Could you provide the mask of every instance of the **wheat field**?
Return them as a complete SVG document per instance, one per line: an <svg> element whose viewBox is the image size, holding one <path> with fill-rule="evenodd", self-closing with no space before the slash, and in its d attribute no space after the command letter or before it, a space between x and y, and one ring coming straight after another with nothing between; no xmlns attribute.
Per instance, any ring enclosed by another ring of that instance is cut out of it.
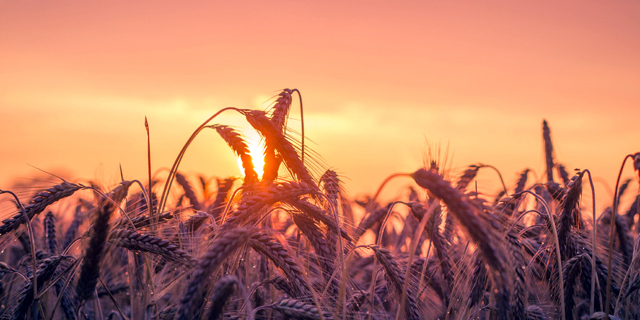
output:
<svg viewBox="0 0 640 320"><path fill-rule="evenodd" d="M298 90L282 89L268 111L228 108L220 110L196 129L168 171L160 171L112 186L64 180L32 194L2 189L2 202L10 202L14 209L0 224L0 319L460 319L640 319L640 299L638 191L630 188L640 176L623 180L619 176L608 209L598 213L590 201L582 202L583 193L594 199L591 173L584 169L572 175L554 157L551 129L545 120L542 125L546 164L545 175L537 180L525 166L515 186L504 186L494 194L478 194L472 184L479 170L499 170L487 164L472 164L462 172L451 172L437 159L425 159L426 166L410 173L391 173L369 197L352 199L343 188L339 174L323 167L304 143L304 126L297 136L286 122ZM215 130L231 150L241 161L242 177L212 177L182 174L179 163L193 140L204 130ZM264 141L264 168L257 168L241 131L214 121L221 112L239 112ZM378 194L391 179L404 179L408 185L401 197L385 203L378 199ZM633 151L623 159L610 159L640 171L640 154ZM621 206L621 198L630 199L628 208Z"/></svg>

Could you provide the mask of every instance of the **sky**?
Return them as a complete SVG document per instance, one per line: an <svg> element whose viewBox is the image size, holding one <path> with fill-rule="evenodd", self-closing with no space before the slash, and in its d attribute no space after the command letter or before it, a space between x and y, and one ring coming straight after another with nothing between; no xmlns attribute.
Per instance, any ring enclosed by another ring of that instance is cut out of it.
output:
<svg viewBox="0 0 640 320"><path fill-rule="evenodd" d="M624 155L640 151L640 88L640 2L634 1L437 1L188 1L0 1L0 189L31 179L42 169L81 181L94 180L110 185L120 179L120 165L125 179L145 179L147 170L145 116L150 124L152 171L171 166L184 143L199 124L224 107L266 109L283 88L297 88L302 95L307 146L316 153L316 161L339 172L351 197L374 192L383 179L394 172L413 172L429 158L427 150L440 148L453 177L468 165L480 162L498 167L510 187L521 170L531 167L539 177L544 173L542 119L549 120L558 161L570 168L590 169L594 177L613 186ZM240 174L234 155L213 130L202 132L188 151L180 170L188 174L225 177ZM489 194L498 192L497 176L489 170L478 174L478 190ZM228 112L213 121L237 126L252 138L257 138L240 115ZM300 118L299 103L294 99L289 126L299 132ZM388 187L390 197L402 194L409 183L406 179ZM601 181L595 185L602 200L611 201ZM624 176L634 175L629 165Z"/></svg>

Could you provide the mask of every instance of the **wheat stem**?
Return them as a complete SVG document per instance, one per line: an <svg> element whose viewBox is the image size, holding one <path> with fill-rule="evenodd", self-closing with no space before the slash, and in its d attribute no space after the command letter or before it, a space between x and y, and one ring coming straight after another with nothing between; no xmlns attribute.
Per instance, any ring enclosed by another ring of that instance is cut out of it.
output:
<svg viewBox="0 0 640 320"><path fill-rule="evenodd" d="M624 158L617 177L616 184L614 191L613 206L611 217L609 240L608 264L607 265L608 269L606 289L605 316L609 320L610 305L611 299L611 280L612 274L613 242L614 244L613 238L615 231L615 220L617 213L618 191L619 184L626 160L630 158L633 159L635 155L629 154L624 157Z"/></svg>

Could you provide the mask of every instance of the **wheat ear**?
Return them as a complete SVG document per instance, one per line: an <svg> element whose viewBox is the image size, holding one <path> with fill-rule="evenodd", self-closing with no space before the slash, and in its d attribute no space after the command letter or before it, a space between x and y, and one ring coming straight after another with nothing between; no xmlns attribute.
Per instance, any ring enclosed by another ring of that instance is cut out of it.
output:
<svg viewBox="0 0 640 320"><path fill-rule="evenodd" d="M197 211L201 210L201 206L193 189L189 182L186 178L185 176L178 172L177 172L175 177L176 181L183 189L185 193L185 195L191 204L192 208Z"/></svg>
<svg viewBox="0 0 640 320"><path fill-rule="evenodd" d="M275 304L271 305L271 308L280 312L287 317L292 319L309 320L321 320L322 318L320 312L315 305L306 303L302 301L290 298L286 298L281 300ZM324 315L324 319L329 320L333 319L328 315Z"/></svg>
<svg viewBox="0 0 640 320"><path fill-rule="evenodd" d="M142 234L136 231L129 229L116 229L111 232L109 239L109 241L120 247L135 251L147 252L159 255L168 260L178 262L190 266L194 266L198 261L189 254L175 245L163 239L146 234Z"/></svg>
<svg viewBox="0 0 640 320"><path fill-rule="evenodd" d="M286 248L272 237L268 232L261 231L251 235L247 243L250 246L257 252L267 257L278 267L283 270L283 271L291 283L298 297L310 297L312 289L308 287L302 275L302 272L299 267L294 258L290 256Z"/></svg>
<svg viewBox="0 0 640 320"><path fill-rule="evenodd" d="M300 158L297 152L289 140L285 136L270 120L263 111L253 110L245 111L246 118L250 125L264 136L266 141L267 146L273 146L281 156L285 164L297 179L317 188L313 178Z"/></svg>
<svg viewBox="0 0 640 320"><path fill-rule="evenodd" d="M46 281L50 280L53 276L56 269L62 260L68 256L57 256L45 259L40 261L39 268L34 272L35 276L32 276L29 284L24 287L19 296L17 305L12 318L14 320L20 320L25 319L28 311L34 301L35 296L33 290L34 283L37 283L37 287L43 288L42 287ZM32 317L36 318L35 313Z"/></svg>
<svg viewBox="0 0 640 320"><path fill-rule="evenodd" d="M413 320L418 320L422 319L417 306L416 295L412 286L405 286L405 276L402 272L396 260L388 249L382 247L371 245L373 246L369 246L374 252L378 260L384 268L385 272L391 281L397 294L401 296L404 288L407 290L405 305L405 318Z"/></svg>
<svg viewBox="0 0 640 320"><path fill-rule="evenodd" d="M469 184L476 176L480 167L476 165L470 165L463 173L462 177L461 175L456 185L457 189L462 191L466 189Z"/></svg>
<svg viewBox="0 0 640 320"><path fill-rule="evenodd" d="M236 290L236 286L240 286L240 280L235 276L226 276L217 281L212 290L213 294L211 298L211 307L208 313L208 320L217 320L221 318L223 312L224 306L227 301Z"/></svg>
<svg viewBox="0 0 640 320"><path fill-rule="evenodd" d="M274 203L298 197L299 196L316 192L315 188L303 182L288 182L280 184L272 184L261 190L256 194L246 199L231 215L223 224L223 230L244 224L248 220L255 218L255 213L264 208L273 205Z"/></svg>
<svg viewBox="0 0 640 320"><path fill-rule="evenodd" d="M571 240L569 236L571 232L572 225L577 225L575 220L579 219L579 213L577 209L578 202L582 193L582 173L580 173L573 178L572 182L568 184L567 189L562 204L562 212L560 216L560 221L558 225L558 235L560 250L564 259L571 259L575 253L572 247L574 245L569 241Z"/></svg>
<svg viewBox="0 0 640 320"><path fill-rule="evenodd" d="M240 157L245 176L244 181L245 185L257 182L259 180L254 168L252 158L249 149L245 140L239 132L228 126L222 125L212 125L211 128L215 129L218 133L225 141L236 155Z"/></svg>
<svg viewBox="0 0 640 320"><path fill-rule="evenodd" d="M545 154L546 166L547 182L554 182L553 173L554 164L553 155L553 145L551 139L551 134L550 129L546 120L543 120L543 137Z"/></svg>
<svg viewBox="0 0 640 320"><path fill-rule="evenodd" d="M122 183L112 190L109 195L100 199L100 203L98 207L98 213L94 221L88 247L86 248L83 261L80 270L80 275L76 287L76 292L80 305L92 296L97 283L100 272L101 261L104 255L104 248L110 230L109 221L111 216L116 209L118 204L125 198L128 190L132 183L128 181Z"/></svg>
<svg viewBox="0 0 640 320"><path fill-rule="evenodd" d="M54 256L57 252L58 242L57 244L56 231L54 217L53 213L50 211L48 211L45 217L44 224L45 230L45 234L47 246L47 251Z"/></svg>
<svg viewBox="0 0 640 320"><path fill-rule="evenodd" d="M418 185L430 191L437 197L441 199L449 209L457 218L480 249L485 257L487 262L495 269L499 271L504 271L503 263L506 260L503 251L496 245L495 236L486 224L474 212L470 205L464 201L459 191L454 188L437 173L423 169L420 169L412 174L412 176Z"/></svg>
<svg viewBox="0 0 640 320"><path fill-rule="evenodd" d="M191 319L197 314L202 307L204 300L204 290L209 276L215 272L229 255L245 244L251 233L250 229L240 228L223 231L216 236L208 251L204 254L200 260L197 268L193 275L181 300L179 309L177 315L177 320L186 320Z"/></svg>
<svg viewBox="0 0 640 320"><path fill-rule="evenodd" d="M292 90L288 89L284 89L279 95L272 109L270 119L276 129L283 133L286 131L286 123L290 109L292 100L291 96ZM278 170L283 159L277 154L274 146L266 143L264 155L263 181L272 181L277 178Z"/></svg>
<svg viewBox="0 0 640 320"><path fill-rule="evenodd" d="M75 210L74 216L72 221L66 231L64 236L63 241L62 249L65 250L74 240L78 231L80 226L84 219L84 215L82 211L82 205L78 205Z"/></svg>
<svg viewBox="0 0 640 320"><path fill-rule="evenodd" d="M42 212L50 205L62 199L70 196L78 190L84 187L83 186L65 181L63 183L56 185L37 194L24 209L29 219L33 219L34 216ZM21 213L2 221L2 225L0 225L0 236L5 234L18 228L21 224L25 223L22 213Z"/></svg>
<svg viewBox="0 0 640 320"><path fill-rule="evenodd" d="M83 261L80 270L80 276L77 283L76 289L76 293L80 304L87 300L92 296L97 283L100 270L101 261L104 254L105 243L109 232L109 220L112 214L115 209L115 205L109 201L103 200L98 210L98 214L92 226L92 231L88 246L85 251Z"/></svg>

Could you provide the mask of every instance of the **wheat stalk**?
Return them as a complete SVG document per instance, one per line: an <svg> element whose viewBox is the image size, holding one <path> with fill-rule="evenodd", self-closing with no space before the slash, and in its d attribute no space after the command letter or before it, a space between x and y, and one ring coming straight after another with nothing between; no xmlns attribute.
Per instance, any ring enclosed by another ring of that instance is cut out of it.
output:
<svg viewBox="0 0 640 320"><path fill-rule="evenodd" d="M65 181L62 183L54 186L38 193L29 203L24 209L29 219L33 219L33 217L45 210L50 205L62 199L70 196L78 190L85 187L80 185L71 183ZM8 219L3 220L0 226L0 236L16 229L25 222L23 215L20 213Z"/></svg>

